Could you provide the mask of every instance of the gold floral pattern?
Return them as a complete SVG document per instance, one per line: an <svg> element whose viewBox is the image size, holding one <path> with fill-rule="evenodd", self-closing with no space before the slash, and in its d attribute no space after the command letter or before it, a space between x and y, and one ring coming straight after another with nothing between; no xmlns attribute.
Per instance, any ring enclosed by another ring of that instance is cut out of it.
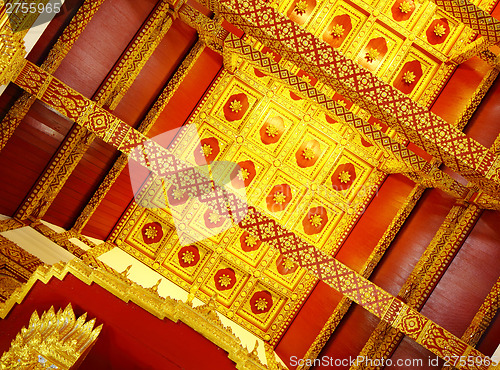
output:
<svg viewBox="0 0 500 370"><path fill-rule="evenodd" d="M342 25L338 24L336 24L332 29L330 33L332 37L334 37L338 38L342 37L345 31Z"/></svg>
<svg viewBox="0 0 500 370"><path fill-rule="evenodd" d="M307 4L306 0L300 0L295 4L294 11L297 15L302 15L306 12L307 8Z"/></svg>
<svg viewBox="0 0 500 370"><path fill-rule="evenodd" d="M257 244L257 240L255 236L251 235L248 235L245 239L245 243L250 247L252 247L256 245Z"/></svg>
<svg viewBox="0 0 500 370"><path fill-rule="evenodd" d="M339 175L339 179L341 183L348 183L351 179L351 174L347 171L342 171Z"/></svg>
<svg viewBox="0 0 500 370"><path fill-rule="evenodd" d="M433 30L434 34L439 37L442 37L446 32L445 27L441 24L436 24L436 25Z"/></svg>
<svg viewBox="0 0 500 370"><path fill-rule="evenodd" d="M216 224L221 220L221 216L219 214L211 212L208 218L210 223L215 224Z"/></svg>
<svg viewBox="0 0 500 370"><path fill-rule="evenodd" d="M158 232L154 227L150 226L145 230L145 233L146 237L150 239L154 239L157 236Z"/></svg>
<svg viewBox="0 0 500 370"><path fill-rule="evenodd" d="M230 285L231 283L231 277L228 275L224 274L219 277L219 283L222 287L226 287Z"/></svg>
<svg viewBox="0 0 500 370"><path fill-rule="evenodd" d="M322 219L320 215L316 214L312 215L311 216L309 219L310 224L314 226L315 227L320 227L323 220Z"/></svg>
<svg viewBox="0 0 500 370"><path fill-rule="evenodd" d="M378 58L380 54L378 50L374 48L372 49L371 49L366 53L365 58L368 62L372 63L374 61Z"/></svg>
<svg viewBox="0 0 500 370"><path fill-rule="evenodd" d="M175 200L179 200L183 198L185 193L181 190L177 188L172 192L172 196Z"/></svg>
<svg viewBox="0 0 500 370"><path fill-rule="evenodd" d="M232 112L237 113L241 110L243 106L241 102L240 101L235 99L230 104L230 108Z"/></svg>
<svg viewBox="0 0 500 370"><path fill-rule="evenodd" d="M410 12L412 7L410 2L408 1L404 1L400 4L399 9L402 13L406 14Z"/></svg>
<svg viewBox="0 0 500 370"><path fill-rule="evenodd" d="M271 124L267 126L266 131L266 135L270 137L274 137L278 134L278 130L276 126Z"/></svg>
<svg viewBox="0 0 500 370"><path fill-rule="evenodd" d="M294 261L293 260L289 258L285 258L284 260L283 258L282 264L285 269L292 269L295 265Z"/></svg>
<svg viewBox="0 0 500 370"><path fill-rule="evenodd" d="M237 176L239 180L244 181L248 179L250 175L249 171L247 169L243 168L241 168Z"/></svg>
<svg viewBox="0 0 500 370"><path fill-rule="evenodd" d="M302 153L303 157L307 160L310 160L314 158L315 156L314 150L310 148L305 148Z"/></svg>
<svg viewBox="0 0 500 370"><path fill-rule="evenodd" d="M194 253L190 251L187 251L182 254L182 259L185 263L189 264L193 262L195 259Z"/></svg>
<svg viewBox="0 0 500 370"><path fill-rule="evenodd" d="M277 192L276 194L275 192L273 199L276 204L283 204L285 202L286 198L285 194L284 194L281 192Z"/></svg>
<svg viewBox="0 0 500 370"><path fill-rule="evenodd" d="M212 147L208 144L203 144L202 147L201 151L204 156L208 157L212 152Z"/></svg>
<svg viewBox="0 0 500 370"><path fill-rule="evenodd" d="M258 298L255 303L255 305L256 309L260 311L264 311L267 307L268 303L266 299L262 298Z"/></svg>
<svg viewBox="0 0 500 370"><path fill-rule="evenodd" d="M407 71L403 76L403 81L408 84L410 84L414 82L416 78L415 74L411 71Z"/></svg>

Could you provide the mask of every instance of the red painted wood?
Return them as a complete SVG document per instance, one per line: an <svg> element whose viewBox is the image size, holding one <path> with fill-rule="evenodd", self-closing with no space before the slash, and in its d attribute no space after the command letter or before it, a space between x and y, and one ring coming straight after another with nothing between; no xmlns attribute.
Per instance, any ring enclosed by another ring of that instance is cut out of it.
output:
<svg viewBox="0 0 500 370"><path fill-rule="evenodd" d="M342 295L324 283L320 281L313 290L279 342L275 349L280 358L293 369L297 367L291 365L289 361L292 356L296 356L300 359L306 353L309 347L333 312L338 303L341 299Z"/></svg>
<svg viewBox="0 0 500 370"><path fill-rule="evenodd" d="M473 138L486 147L491 147L496 138L500 133L500 112L500 79L497 78L484 98L476 111L469 121L464 131L469 136Z"/></svg>
<svg viewBox="0 0 500 370"><path fill-rule="evenodd" d="M353 305L349 310L318 357L321 359L325 358L329 361L344 360L344 363L339 366L330 366L325 368L348 369L352 366L346 361L351 358L355 358L361 350L375 328L379 322L378 318L364 309L357 305ZM311 369L322 369L326 367L315 366Z"/></svg>
<svg viewBox="0 0 500 370"><path fill-rule="evenodd" d="M428 189L423 195L415 207L372 275L370 280L393 295L397 295L403 284L409 276L421 256L429 244L455 202L453 199L436 189Z"/></svg>
<svg viewBox="0 0 500 370"><path fill-rule="evenodd" d="M227 353L183 323L175 323L167 319L160 320L135 304L124 302L96 284L88 285L68 274L63 281L52 279L47 285L37 282L21 305L15 306L5 320L0 320L0 352L8 349L17 332L29 322L29 318L36 309L39 314L54 305L55 309L64 308L71 302L76 316L88 311L88 319L96 318L96 325L103 324L103 328L95 345L79 369L151 369L235 369L234 363L227 358Z"/></svg>
<svg viewBox="0 0 500 370"><path fill-rule="evenodd" d="M401 175L390 175L386 179L373 199L343 244L336 257L340 261L355 270L359 271L371 253L399 209L414 186L414 183Z"/></svg>
<svg viewBox="0 0 500 370"><path fill-rule="evenodd" d="M36 101L0 154L0 178L4 181L0 181L0 213L12 216L25 198L42 173L45 167L56 152L62 140L69 130L71 123L45 107L42 103Z"/></svg>
<svg viewBox="0 0 500 370"><path fill-rule="evenodd" d="M498 212L485 211L480 218L428 300L422 310L423 314L460 338L463 333L500 275L500 266L498 262L500 258L500 218ZM454 307L452 311L442 307Z"/></svg>
<svg viewBox="0 0 500 370"><path fill-rule="evenodd" d="M137 1L131 0L110 0L105 1L90 23L74 45L54 75L73 88L90 99L97 90L136 33L148 17L156 2L152 0Z"/></svg>
<svg viewBox="0 0 500 370"><path fill-rule="evenodd" d="M456 121L484 76L490 68L488 64L478 58L474 57L459 65L432 106L431 111L450 123L452 123Z"/></svg>

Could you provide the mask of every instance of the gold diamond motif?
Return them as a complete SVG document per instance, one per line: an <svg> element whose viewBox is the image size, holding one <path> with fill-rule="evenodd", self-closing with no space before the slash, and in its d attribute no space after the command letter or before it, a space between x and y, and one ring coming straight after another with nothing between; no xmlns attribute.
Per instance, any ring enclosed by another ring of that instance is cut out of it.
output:
<svg viewBox="0 0 500 370"><path fill-rule="evenodd" d="M311 216L309 220L310 224L314 226L315 227L319 227L321 225L322 221L321 215L315 214Z"/></svg>
<svg viewBox="0 0 500 370"><path fill-rule="evenodd" d="M404 1L400 4L399 9L400 11L405 14L409 13L411 11L412 5L409 1Z"/></svg>
<svg viewBox="0 0 500 370"><path fill-rule="evenodd" d="M307 4L306 0L299 0L296 4L294 10L295 13L299 15L301 15L305 13L307 9Z"/></svg>
<svg viewBox="0 0 500 370"><path fill-rule="evenodd" d="M314 158L315 156L314 150L310 148L305 148L302 153L303 157L307 160L310 160Z"/></svg>
<svg viewBox="0 0 500 370"><path fill-rule="evenodd" d="M436 24L433 31L436 36L441 37L447 32L442 24Z"/></svg>
<svg viewBox="0 0 500 370"><path fill-rule="evenodd" d="M274 194L273 201L277 204L283 204L285 202L286 198L286 197L282 192L278 192Z"/></svg>
<svg viewBox="0 0 500 370"><path fill-rule="evenodd" d="M416 78L415 74L411 71L408 71L403 75L403 79L406 84L410 84L414 82Z"/></svg>
<svg viewBox="0 0 500 370"><path fill-rule="evenodd" d="M235 100L230 103L230 108L232 112L237 113L241 110L243 106L241 102L240 101L235 99Z"/></svg>
<svg viewBox="0 0 500 370"><path fill-rule="evenodd" d="M194 253L190 251L185 251L182 256L182 261L183 259L184 263L188 263L189 264L193 262L195 258Z"/></svg>
<svg viewBox="0 0 500 370"><path fill-rule="evenodd" d="M348 183L351 179L351 174L347 171L342 171L339 175L339 177L338 177L341 183Z"/></svg>
<svg viewBox="0 0 500 370"><path fill-rule="evenodd" d="M219 283L222 287L226 287L230 285L232 280L231 281L231 277L228 275L224 274L219 277Z"/></svg>
<svg viewBox="0 0 500 370"><path fill-rule="evenodd" d="M256 309L260 311L264 311L267 307L268 303L266 299L262 298L258 298L255 303L255 305Z"/></svg>
<svg viewBox="0 0 500 370"><path fill-rule="evenodd" d="M338 24L336 24L332 29L330 33L333 37L339 38L343 36L345 30L344 29L342 25Z"/></svg>
<svg viewBox="0 0 500 370"><path fill-rule="evenodd" d="M365 58L366 60L371 63L377 59L380 54L378 50L376 49L371 49L366 53Z"/></svg>

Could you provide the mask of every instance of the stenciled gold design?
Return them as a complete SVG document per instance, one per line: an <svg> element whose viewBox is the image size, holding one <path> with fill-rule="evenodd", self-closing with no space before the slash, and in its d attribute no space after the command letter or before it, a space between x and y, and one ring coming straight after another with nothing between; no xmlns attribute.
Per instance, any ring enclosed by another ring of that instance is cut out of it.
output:
<svg viewBox="0 0 500 370"><path fill-rule="evenodd" d="M255 303L256 310L263 311L267 308L268 304L267 300L263 298L258 298Z"/></svg>
<svg viewBox="0 0 500 370"><path fill-rule="evenodd" d="M376 48L373 48L366 52L365 57L366 60L371 63L373 62L379 57L380 53Z"/></svg>
<svg viewBox="0 0 500 370"><path fill-rule="evenodd" d="M313 214L315 215L311 215L309 219L310 224L314 226L314 227L318 227L321 226L322 221L323 221L321 216L317 214Z"/></svg>
<svg viewBox="0 0 500 370"><path fill-rule="evenodd" d="M182 254L182 259L184 262L189 264L193 262L195 259L194 253L190 251L187 251Z"/></svg>
<svg viewBox="0 0 500 370"><path fill-rule="evenodd" d="M342 25L341 24L337 24L333 26L331 32L330 31L331 36L338 38L342 37L345 31Z"/></svg>
<svg viewBox="0 0 500 370"><path fill-rule="evenodd" d="M226 287L230 285L232 280L230 276L225 274L224 274L219 277L219 283L222 287Z"/></svg>
<svg viewBox="0 0 500 370"><path fill-rule="evenodd" d="M314 150L308 147L307 147L303 150L302 155L306 160L311 160L315 158L315 154Z"/></svg>
<svg viewBox="0 0 500 370"><path fill-rule="evenodd" d="M411 3L408 1L404 1L400 3L399 9L402 13L406 14L410 12L412 7Z"/></svg>
<svg viewBox="0 0 500 370"><path fill-rule="evenodd" d="M348 183L351 179L351 174L347 171L342 171L339 175L339 181L342 183Z"/></svg>
<svg viewBox="0 0 500 370"><path fill-rule="evenodd" d="M403 76L403 81L408 84L410 84L414 82L416 78L415 74L411 71L407 71Z"/></svg>
<svg viewBox="0 0 500 370"><path fill-rule="evenodd" d="M239 100L235 99L230 103L230 107L231 111L237 113L241 110L243 106L241 102Z"/></svg>
<svg viewBox="0 0 500 370"><path fill-rule="evenodd" d="M283 204L286 200L286 195L281 192L276 192L273 197L273 201L277 204Z"/></svg>
<svg viewBox="0 0 500 370"><path fill-rule="evenodd" d="M245 238L245 242L248 246L252 247L256 245L257 243L257 239L256 237L252 235L249 235Z"/></svg>
<svg viewBox="0 0 500 370"><path fill-rule="evenodd" d="M306 12L307 8L307 1L305 0L300 0L295 4L294 11L295 13L299 15L303 15Z"/></svg>
<svg viewBox="0 0 500 370"><path fill-rule="evenodd" d="M243 181L248 179L250 175L249 171L247 169L243 168L242 168L238 171L238 175L237 176L239 180Z"/></svg>
<svg viewBox="0 0 500 370"><path fill-rule="evenodd" d="M278 134L278 130L275 125L270 124L270 125L267 126L266 131L266 135L270 137L274 137Z"/></svg>
<svg viewBox="0 0 500 370"><path fill-rule="evenodd" d="M438 23L439 24L436 24L433 30L433 32L436 36L441 37L446 33L446 31L443 25Z"/></svg>
<svg viewBox="0 0 500 370"><path fill-rule="evenodd" d="M207 157L212 154L213 149L212 148L209 144L203 144L201 149L201 153L206 157Z"/></svg>
<svg viewBox="0 0 500 370"><path fill-rule="evenodd" d="M0 360L0 367L8 369L19 368L31 368L38 369L45 368L70 369L87 350L93 345L102 329L102 324L94 329L95 319L86 322L86 313L76 319L70 303L63 311L59 310L56 314L53 306L39 317L36 311L32 314L28 326L23 328L12 342L9 350L3 354Z"/></svg>
<svg viewBox="0 0 500 370"><path fill-rule="evenodd" d="M149 226L145 231L145 235L150 239L152 239L156 237L158 233L155 227Z"/></svg>

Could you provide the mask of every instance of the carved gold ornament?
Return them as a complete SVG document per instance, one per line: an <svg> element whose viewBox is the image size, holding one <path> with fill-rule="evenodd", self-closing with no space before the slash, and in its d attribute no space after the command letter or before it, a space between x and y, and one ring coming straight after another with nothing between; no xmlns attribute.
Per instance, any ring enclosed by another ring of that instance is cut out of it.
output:
<svg viewBox="0 0 500 370"><path fill-rule="evenodd" d="M266 135L272 138L276 136L278 133L278 129L273 125L271 124L267 126L266 131Z"/></svg>
<svg viewBox="0 0 500 370"><path fill-rule="evenodd" d="M365 58L366 60L371 63L377 59L380 54L378 50L376 49L371 49L366 53Z"/></svg>
<svg viewBox="0 0 500 370"><path fill-rule="evenodd" d="M241 110L243 106L241 102L240 101L235 99L230 104L230 108L232 112L237 113Z"/></svg>
<svg viewBox="0 0 500 370"><path fill-rule="evenodd" d="M181 190L177 188L173 191L172 195L175 200L181 200L184 195L184 191Z"/></svg>
<svg viewBox="0 0 500 370"><path fill-rule="evenodd" d="M400 4L399 9L402 13L406 14L410 12L412 7L411 3L408 1L404 1Z"/></svg>
<svg viewBox="0 0 500 370"><path fill-rule="evenodd" d="M157 236L158 232L155 227L149 226L145 231L146 238L153 239Z"/></svg>
<svg viewBox="0 0 500 370"><path fill-rule="evenodd" d="M183 253L182 258L183 262L189 264L191 264L195 259L194 253L190 251L187 251Z"/></svg>
<svg viewBox="0 0 500 370"><path fill-rule="evenodd" d="M255 303L255 305L256 309L260 311L264 311L267 307L268 303L266 299L262 298L258 298Z"/></svg>
<svg viewBox="0 0 500 370"><path fill-rule="evenodd" d="M299 0L295 5L294 12L299 15L303 15L306 12L307 8L307 4L306 0Z"/></svg>
<svg viewBox="0 0 500 370"><path fill-rule="evenodd" d="M3 354L0 360L0 369L41 369L45 368L62 369L70 369L87 349L93 345L102 328L102 324L94 329L95 319L86 322L86 313L76 319L70 303L62 312L61 308L56 314L53 307L39 317L36 311L32 314L28 326L21 329L13 341L9 350Z"/></svg>
<svg viewBox="0 0 500 370"><path fill-rule="evenodd" d="M286 196L281 192L276 192L273 197L273 201L277 204L283 204L285 202L286 198Z"/></svg>
<svg viewBox="0 0 500 370"><path fill-rule="evenodd" d="M203 144L201 149L202 153L205 157L208 157L212 152L212 147L208 144Z"/></svg>
<svg viewBox="0 0 500 370"><path fill-rule="evenodd" d="M342 25L338 24L336 24L332 29L330 33L333 37L339 38L343 36L345 30L344 29Z"/></svg>
<svg viewBox="0 0 500 370"><path fill-rule="evenodd" d="M315 156L314 150L310 148L305 148L302 153L303 157L307 160L310 160L314 158Z"/></svg>
<svg viewBox="0 0 500 370"><path fill-rule="evenodd" d="M415 74L411 71L408 71L403 75L403 79L406 84L410 84L414 82L416 78Z"/></svg>
<svg viewBox="0 0 500 370"><path fill-rule="evenodd" d="M272 60L274 60L274 54L270 51L269 51L264 54L267 58L268 58Z"/></svg>
<svg viewBox="0 0 500 370"><path fill-rule="evenodd" d="M311 216L310 216L309 220L310 224L314 226L315 227L319 227L321 225L322 221L321 215L315 214Z"/></svg>
<svg viewBox="0 0 500 370"><path fill-rule="evenodd" d="M283 267L286 269L292 269L295 265L294 261L293 260L289 258L285 258L282 262Z"/></svg>
<svg viewBox="0 0 500 370"><path fill-rule="evenodd" d="M337 103L338 104L343 107L345 108L347 104L344 100L338 100Z"/></svg>
<svg viewBox="0 0 500 370"><path fill-rule="evenodd" d="M215 224L216 224L221 220L221 216L219 214L215 213L210 213L209 217L208 218L210 223Z"/></svg>
<svg viewBox="0 0 500 370"><path fill-rule="evenodd" d="M226 287L230 285L232 280L231 281L231 277L228 275L224 274L219 277L219 283L222 287Z"/></svg>
<svg viewBox="0 0 500 370"><path fill-rule="evenodd" d="M311 78L309 76L305 75L304 75L300 77L302 81L303 81L309 84L311 83Z"/></svg>
<svg viewBox="0 0 500 370"><path fill-rule="evenodd" d="M339 175L338 179L339 179L341 183L348 183L351 179L351 174L347 171L342 171Z"/></svg>
<svg viewBox="0 0 500 370"><path fill-rule="evenodd" d="M248 235L245 239L245 244L246 242L247 246L252 247L256 245L257 243L257 239L252 235Z"/></svg>
<svg viewBox="0 0 500 370"><path fill-rule="evenodd" d="M436 36L441 37L447 32L442 24L436 24L433 31Z"/></svg>
<svg viewBox="0 0 500 370"><path fill-rule="evenodd" d="M250 175L248 170L244 168L241 168L237 176L239 180L244 181L248 179Z"/></svg>

